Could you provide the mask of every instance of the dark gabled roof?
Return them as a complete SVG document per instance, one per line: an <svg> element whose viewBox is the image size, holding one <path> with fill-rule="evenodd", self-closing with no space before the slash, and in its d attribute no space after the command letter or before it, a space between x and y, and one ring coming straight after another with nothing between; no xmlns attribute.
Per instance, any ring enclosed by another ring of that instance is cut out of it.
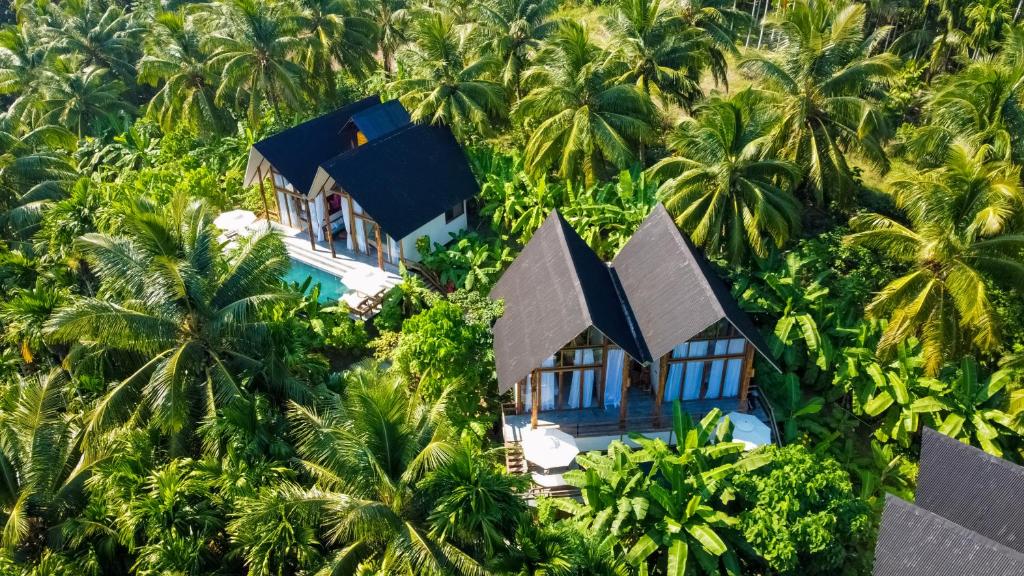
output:
<svg viewBox="0 0 1024 576"><path fill-rule="evenodd" d="M922 432L922 445L916 497L917 505L1024 554L1024 467L1018 466L928 428Z"/></svg>
<svg viewBox="0 0 1024 576"><path fill-rule="evenodd" d="M704 255L678 229L664 206L658 204L614 259L612 264L651 358L660 358L681 343L691 339L720 320L727 320L774 366L761 333L737 304Z"/></svg>
<svg viewBox="0 0 1024 576"><path fill-rule="evenodd" d="M478 186L465 155L449 129L443 126L412 124L383 137L366 143L321 164L321 168L342 189L347 193L394 239L402 239L457 204L476 195Z"/></svg>
<svg viewBox="0 0 1024 576"><path fill-rule="evenodd" d="M551 213L491 291L491 297L504 300L506 313L496 322L493 331L499 390L507 390L550 356L592 325L634 358L640 355L616 291L610 271L560 215L556 211Z"/></svg>
<svg viewBox="0 0 1024 576"><path fill-rule="evenodd" d="M250 153L249 163L243 184L247 186L255 181L256 167L264 161L269 162L275 170L287 179L298 192L308 193L319 165L323 162L354 147L354 139L342 137L341 131L355 113L380 105L379 96L374 95L348 105L338 110L297 125L257 142Z"/></svg>
<svg viewBox="0 0 1024 576"><path fill-rule="evenodd" d="M357 112L351 116L350 122L369 140L375 140L411 123L410 115L398 100L390 100L379 105Z"/></svg>
<svg viewBox="0 0 1024 576"><path fill-rule="evenodd" d="M945 518L889 494L886 501L875 550L873 576L1021 576L1024 572L1024 555Z"/></svg>

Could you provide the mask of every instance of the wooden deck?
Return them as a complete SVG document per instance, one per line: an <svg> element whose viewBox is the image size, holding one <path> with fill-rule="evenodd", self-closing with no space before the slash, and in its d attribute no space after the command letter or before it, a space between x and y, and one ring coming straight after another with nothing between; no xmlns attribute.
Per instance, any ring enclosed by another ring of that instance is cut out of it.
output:
<svg viewBox="0 0 1024 576"><path fill-rule="evenodd" d="M358 317L365 319L373 315L378 310L382 296L402 280L397 266L386 264L384 271L378 267L376 258L354 253L345 249L343 243L335 245L336 255L332 257L330 247L324 242L314 242L312 247L307 232L288 227L272 221L260 220L252 226L269 224L280 234L291 258L338 277L349 291L343 298Z"/></svg>
<svg viewBox="0 0 1024 576"><path fill-rule="evenodd" d="M662 404L660 421L656 422L654 415L654 399L651 393L632 388L628 393L628 413L625 427L619 425L619 407L605 409L597 408L569 410L543 411L539 413L538 427L555 427L575 437L582 447L591 443L581 439L620 436L625 441L629 432L650 433L666 433L672 429L672 403ZM682 408L697 420L716 408L725 413L738 410L738 398L684 402ZM529 429L531 416L528 412L521 414L504 414L503 419L503 434L506 442L519 442L525 430ZM673 441L669 434L668 442Z"/></svg>

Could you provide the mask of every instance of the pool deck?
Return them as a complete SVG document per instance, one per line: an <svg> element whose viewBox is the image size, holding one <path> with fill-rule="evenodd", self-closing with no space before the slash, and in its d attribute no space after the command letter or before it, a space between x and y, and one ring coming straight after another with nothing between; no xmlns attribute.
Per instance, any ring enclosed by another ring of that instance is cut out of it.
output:
<svg viewBox="0 0 1024 576"><path fill-rule="evenodd" d="M354 308L356 304L364 299L401 283L402 279L396 266L385 264L385 271L378 268L376 259L363 255L357 255L336 244L336 256L332 257L329 245L325 242L315 242L312 247L307 233L268 220L259 220L249 228L269 225L280 234L291 258L340 278L342 282L349 290L343 298L349 306Z"/></svg>

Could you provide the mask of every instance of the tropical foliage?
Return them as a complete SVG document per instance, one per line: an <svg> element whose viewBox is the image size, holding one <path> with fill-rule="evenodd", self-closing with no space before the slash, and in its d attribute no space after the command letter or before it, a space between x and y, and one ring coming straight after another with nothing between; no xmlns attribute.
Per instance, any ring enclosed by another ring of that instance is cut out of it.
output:
<svg viewBox="0 0 1024 576"><path fill-rule="evenodd" d="M1020 5L986 0L871 2L728 0L214 0L208 1L18 0L0 4L0 335L0 572L13 575L98 574L868 574L874 529L887 492L913 498L921 429L927 426L1006 459L1024 462L1024 180L1024 27ZM665 440L639 437L578 458L578 469L564 474L583 501L543 497L526 507L530 478L508 474L493 431L505 397L497 393L490 327L503 309L486 294L553 210L558 210L602 258L610 261L660 200L689 239L703 248L769 344L755 368L758 396L768 402L782 446L745 453L717 412L693 423L680 407ZM448 126L465 149L482 190L466 211L471 228L444 243L418 242L421 264L388 294L373 322L355 319L313 279L287 283L288 253L273 232L225 238L212 223L222 210L265 210L257 188L242 187L249 148L270 134L373 94L401 101L416 121Z"/></svg>

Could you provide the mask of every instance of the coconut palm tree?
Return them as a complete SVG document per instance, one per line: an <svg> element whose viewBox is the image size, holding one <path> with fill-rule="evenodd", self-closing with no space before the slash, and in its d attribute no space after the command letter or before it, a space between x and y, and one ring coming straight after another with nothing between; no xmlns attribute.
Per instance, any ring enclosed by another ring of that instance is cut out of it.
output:
<svg viewBox="0 0 1024 576"><path fill-rule="evenodd" d="M207 67L209 56L203 49L201 43L203 35L183 12L165 12L155 16L146 40L143 55L138 65L138 81L160 87L148 104L147 114L157 122L166 133L182 125L188 126L194 129L222 133L230 127L230 116L215 103L215 82Z"/></svg>
<svg viewBox="0 0 1024 576"><path fill-rule="evenodd" d="M390 88L400 94L400 100L409 110L414 121L447 124L457 135L464 136L472 132L487 133L494 122L508 114L503 86L488 79L488 73L495 67L496 61L488 56L476 56L470 42L470 36L459 33L453 20L439 13L423 13L411 33L412 42L406 55L410 74L393 82Z"/></svg>
<svg viewBox="0 0 1024 576"><path fill-rule="evenodd" d="M907 221L875 213L858 215L850 221L855 233L846 238L849 242L881 250L892 258L909 264L911 271L884 286L866 310L871 317L889 319L878 346L879 355L887 359L899 344L913 334L921 342L927 375L936 375L945 361L973 349L987 354L1000 350L999 315L988 295L991 282L999 281L1018 286L1024 279L1024 235L1017 233L1023 199L1019 168L993 158L991 147L954 143L943 166L931 170L893 177L889 184L897 206L905 216Z"/></svg>
<svg viewBox="0 0 1024 576"><path fill-rule="evenodd" d="M407 39L405 31L409 20L406 0L373 0L367 11L367 15L375 24L377 28L377 48L381 56L382 66L386 77L390 78L394 70L394 57L399 48Z"/></svg>
<svg viewBox="0 0 1024 576"><path fill-rule="evenodd" d="M555 27L551 17L556 7L555 0L493 0L481 4L480 8L484 33L488 40L483 49L501 63L501 80L506 90L517 99L521 96L520 89L521 75L528 65L532 54L538 47L541 40Z"/></svg>
<svg viewBox="0 0 1024 576"><path fill-rule="evenodd" d="M764 102L757 102L755 93L743 92L728 100L714 98L701 105L692 117L683 120L672 135L671 142L676 154L660 161L648 171L652 177L663 180L658 194L678 224L699 245L710 253L723 255L731 262L740 262L752 255L765 258L771 248L780 248L799 228L800 206L791 191L801 174L797 166L788 161L764 156L762 152L774 118L764 112Z"/></svg>
<svg viewBox="0 0 1024 576"><path fill-rule="evenodd" d="M81 452L78 422L66 412L71 397L66 388L67 374L56 369L48 373L20 379L17 383L4 386L0 394L0 500L0 520L3 524L1 545L8 550L29 539L45 539L47 531L59 527L80 500L83 483L94 465L104 459L101 455Z"/></svg>
<svg viewBox="0 0 1024 576"><path fill-rule="evenodd" d="M38 118L39 79L46 67L47 52L45 46L34 27L27 26L11 27L0 30L0 94L12 95L13 99L9 104L7 114L10 119L29 124Z"/></svg>
<svg viewBox="0 0 1024 576"><path fill-rule="evenodd" d="M775 97L781 117L771 135L771 147L774 152L797 163L806 171L805 189L810 200L822 207L826 201L836 201L841 207L852 204L855 183L846 156L847 151L856 151L883 170L888 166L882 143L887 131L884 118L867 96L874 81L892 74L898 58L891 54L874 54L875 49L888 31L884 26L865 38L864 28L865 10L863 4L851 4L838 8L832 3L819 0L800 0L769 22L781 37L780 46L773 57L756 55L741 61L741 68L759 79L762 87Z"/></svg>
<svg viewBox="0 0 1024 576"><path fill-rule="evenodd" d="M42 96L40 107L43 111L41 120L47 123L66 127L74 132L80 138L87 134L95 134L115 124L119 115L133 112L134 107L122 98L125 88L121 81L112 78L107 69L94 67L89 67L79 71L73 71L62 64L44 73L40 81Z"/></svg>
<svg viewBox="0 0 1024 576"><path fill-rule="evenodd" d="M357 78L364 78L377 67L374 54L378 32L376 25L371 19L359 12L351 0L299 0L298 24L299 36L305 47L302 51L305 68L310 72L310 80L319 87L325 96L331 98L336 94L335 67L340 66Z"/></svg>
<svg viewBox="0 0 1024 576"><path fill-rule="evenodd" d="M935 167L943 162L952 142L958 139L968 141L977 146L987 144L993 147L993 152L1004 159L1019 161L1024 160L1024 140L1019 136L1024 128L1024 107L1019 100L1024 93L1024 67L1010 64L1001 59L973 63L955 74L944 76L925 94L923 107L924 119L897 148L910 160L923 167Z"/></svg>
<svg viewBox="0 0 1024 576"><path fill-rule="evenodd" d="M603 21L610 35L609 46L615 58L624 64L625 70L616 81L634 83L649 96L654 96L665 102L671 102L688 106L701 97L700 75L710 64L716 78L725 78L725 59L712 61L709 52L709 38L703 30L690 26L683 18L674 2L659 0L619 0L613 4L613 13Z"/></svg>
<svg viewBox="0 0 1024 576"><path fill-rule="evenodd" d="M213 52L210 64L220 75L216 98L219 103L228 103L237 110L243 110L251 122L257 118L262 103L268 102L279 120L282 103L294 110L299 109L302 99L305 74L298 62L302 44L296 35L298 31L295 17L282 3L266 3L255 0L226 0L215 4L212 13L208 14L204 28L212 31L206 39Z"/></svg>
<svg viewBox="0 0 1024 576"><path fill-rule="evenodd" d="M116 3L97 0L72 0L50 5L47 10L49 22L43 31L53 52L76 60L77 66L81 68L95 67L110 70L120 81L130 86L135 77L135 64L139 58L138 37L142 31L132 14Z"/></svg>
<svg viewBox="0 0 1024 576"><path fill-rule="evenodd" d="M455 574L483 574L480 564L432 529L429 514L431 504L426 491L417 490L417 484L432 472L450 463L459 449L445 411L445 399L427 406L411 396L405 383L376 365L363 365L346 374L343 396L318 411L292 403L290 415L301 465L316 481L313 489L284 484L244 504L239 515L228 530L243 544L248 564L259 567L257 573L275 573L297 547L290 545L278 554L265 554L281 528L291 524L290 533L303 535L302 526L312 526L324 535L323 540L335 550L327 563L334 573L351 573L359 563L380 573Z"/></svg>
<svg viewBox="0 0 1024 576"><path fill-rule="evenodd" d="M139 413L150 418L160 431L170 436L172 450L177 453L188 452L191 435L199 422L210 418L217 407L242 396L242 374L252 376L256 385L277 393L278 382L260 378L264 365L260 351L267 344L269 327L261 312L270 304L288 299L280 290L280 278L290 263L281 243L271 232L257 233L241 240L237 249L226 253L218 242L211 215L203 204L179 197L163 208L141 199L124 217L118 235L91 233L80 238L78 246L102 284L98 296L79 297L52 315L45 328L52 341L81 345L84 352L96 351L126 367L129 375L111 386L90 415L89 431L93 434L124 415Z"/></svg>
<svg viewBox="0 0 1024 576"><path fill-rule="evenodd" d="M46 125L28 132L13 122L0 123L0 238L9 242L24 239L31 233L41 211L46 202L60 197L63 183L74 178L75 171L66 154L75 144L75 137L59 126Z"/></svg>
<svg viewBox="0 0 1024 576"><path fill-rule="evenodd" d="M589 185L610 171L629 168L638 160L634 151L643 143L653 139L653 106L644 92L633 85L615 81L619 77L601 49L592 42L586 27L576 22L563 22L545 43L536 59L536 64L527 70L523 80L531 91L517 104L516 115L531 125L535 124L526 146L526 170L534 174L544 173L553 168L564 178L571 181L585 180Z"/></svg>

